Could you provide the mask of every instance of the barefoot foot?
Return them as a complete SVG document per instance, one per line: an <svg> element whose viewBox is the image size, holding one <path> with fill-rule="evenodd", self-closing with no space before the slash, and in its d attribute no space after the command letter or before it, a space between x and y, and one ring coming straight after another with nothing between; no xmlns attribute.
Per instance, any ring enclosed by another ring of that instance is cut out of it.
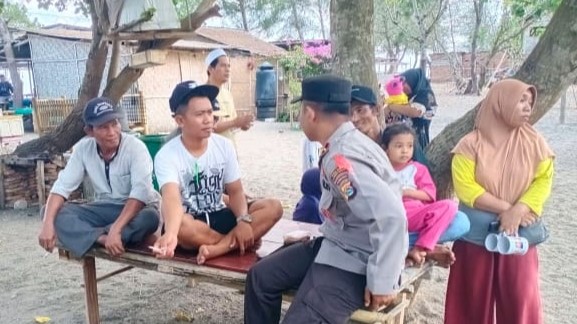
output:
<svg viewBox="0 0 577 324"><path fill-rule="evenodd" d="M204 262L210 258L211 246L209 245L203 245L198 249L197 260L197 264L202 265L200 264L204 264Z"/></svg>
<svg viewBox="0 0 577 324"><path fill-rule="evenodd" d="M451 249L447 246L441 245L437 245L432 252L427 253L427 260L431 260L436 262L438 266L448 268L454 263L456 259L454 254Z"/></svg>
<svg viewBox="0 0 577 324"><path fill-rule="evenodd" d="M414 247L408 252L407 256L407 260L413 261L411 262L413 263L409 266L421 266L424 262L426 258L427 254L427 252L426 251L419 247Z"/></svg>

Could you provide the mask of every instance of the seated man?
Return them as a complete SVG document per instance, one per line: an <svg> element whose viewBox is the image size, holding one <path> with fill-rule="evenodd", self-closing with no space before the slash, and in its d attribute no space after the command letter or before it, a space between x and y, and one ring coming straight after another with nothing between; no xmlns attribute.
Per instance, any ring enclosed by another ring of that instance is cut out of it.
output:
<svg viewBox="0 0 577 324"><path fill-rule="evenodd" d="M401 199L401 187L392 167L384 153L377 144L357 130L348 119L351 91L351 83L347 80L332 76L318 76L305 79L302 83L302 101L299 119L301 127L309 140L321 142L326 149L320 159L322 193L319 205L325 220L320 229L324 236L307 243L296 243L273 253L255 264L247 275L245 289L245 323L279 323L281 312L282 293L290 288L299 287L295 297L282 323L345 323L353 311L364 306L371 310L383 309L393 301L397 292L404 257L408 248L407 223Z"/></svg>
<svg viewBox="0 0 577 324"><path fill-rule="evenodd" d="M154 246L154 252L158 257L171 258L177 245L187 249L199 249L197 261L200 265L207 260L227 253L238 248L242 254L264 235L282 217L282 206L278 200L257 200L248 206L240 178L240 172L234 146L231 141L218 134L213 134L214 123L212 102L218 94L218 88L211 85L198 85L193 81L179 83L173 91L169 101L170 108L182 133L165 144L155 157L155 171L162 195L162 215L165 221L163 234ZM228 193L228 208L223 201L224 190Z"/></svg>
<svg viewBox="0 0 577 324"><path fill-rule="evenodd" d="M158 195L154 190L152 184L152 160L143 142L133 136L121 133L118 110L108 98L95 98L87 103L83 115L85 130L89 137L82 140L76 145L65 169L61 171L49 195L45 206L42 211L44 221L39 238L40 245L49 252L53 250L57 240L76 257L82 257L96 242L105 247L110 254L117 256L123 253L125 244L139 242L157 230L159 222L158 207ZM95 201L87 204L66 203L67 198L82 182L85 175L90 179L95 195Z"/></svg>

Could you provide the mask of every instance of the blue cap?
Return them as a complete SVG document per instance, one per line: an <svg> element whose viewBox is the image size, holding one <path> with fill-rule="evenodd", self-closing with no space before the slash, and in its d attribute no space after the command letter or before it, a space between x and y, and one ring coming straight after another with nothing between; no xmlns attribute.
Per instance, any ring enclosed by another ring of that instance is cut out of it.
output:
<svg viewBox="0 0 577 324"><path fill-rule="evenodd" d="M84 111L83 116L83 120L85 125L94 126L99 126L115 119L119 119L121 116L117 108L114 104L111 99L104 97L97 97L87 102Z"/></svg>

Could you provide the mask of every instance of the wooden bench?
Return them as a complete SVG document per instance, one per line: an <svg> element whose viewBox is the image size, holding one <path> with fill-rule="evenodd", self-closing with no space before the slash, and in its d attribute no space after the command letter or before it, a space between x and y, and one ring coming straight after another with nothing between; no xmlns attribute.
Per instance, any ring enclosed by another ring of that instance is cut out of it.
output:
<svg viewBox="0 0 577 324"><path fill-rule="evenodd" d="M197 265L195 255L178 250L173 259L165 260L155 258L146 246L141 245L126 248L126 253L119 257L114 257L108 254L104 248L95 248L91 250L81 259L74 258L67 250L59 248L59 259L81 261L83 268L87 323L92 324L100 323L97 287L98 282L136 267L174 275L187 277L196 282L207 282L244 291L246 274L250 268L258 259L257 254L253 252L241 256L235 253L209 260L203 265ZM432 270L433 264L428 263L419 268L409 268L402 273L400 293L394 303L380 312L357 310L352 314L350 319L352 323L380 323L403 324L406 309L411 306L422 280L427 279ZM318 236L318 226L281 219L262 240L262 248L269 253L283 246L283 234L296 230L306 230ZM127 265L101 277L96 277L95 258L98 258ZM289 291L284 296L285 300L290 301L295 291Z"/></svg>

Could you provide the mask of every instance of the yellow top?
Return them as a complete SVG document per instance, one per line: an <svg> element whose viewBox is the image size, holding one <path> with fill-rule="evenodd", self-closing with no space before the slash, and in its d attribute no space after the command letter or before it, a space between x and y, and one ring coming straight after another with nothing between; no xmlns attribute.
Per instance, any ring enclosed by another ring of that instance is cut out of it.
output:
<svg viewBox="0 0 577 324"><path fill-rule="evenodd" d="M486 190L475 180L475 162L461 154L455 154L452 160L452 176L455 192L460 201L469 207L474 208L474 204L477 198L483 194ZM535 176L530 186L518 201L528 206L535 214L540 216L543 211L543 207L551 192L554 169L552 157L540 162L536 171Z"/></svg>
<svg viewBox="0 0 577 324"><path fill-rule="evenodd" d="M218 96L216 98L219 104L221 112L228 116L226 117L220 117L220 120L227 121L235 119L237 115L232 94L228 90L221 86ZM236 147L235 136L232 128L227 130L220 133L219 134L226 137L230 139Z"/></svg>
<svg viewBox="0 0 577 324"><path fill-rule="evenodd" d="M403 93L404 94L388 96L385 100L386 104L393 105L407 105L409 102L407 95Z"/></svg>

